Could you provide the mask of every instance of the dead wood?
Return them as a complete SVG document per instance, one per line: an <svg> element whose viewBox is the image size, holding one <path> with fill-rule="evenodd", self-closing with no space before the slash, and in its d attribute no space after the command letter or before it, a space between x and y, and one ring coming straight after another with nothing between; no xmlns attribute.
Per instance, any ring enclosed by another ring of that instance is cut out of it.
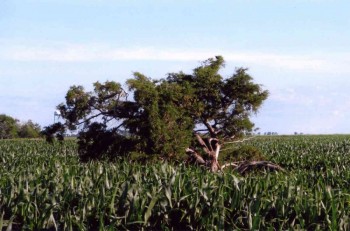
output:
<svg viewBox="0 0 350 231"><path fill-rule="evenodd" d="M211 172L217 172L222 170L227 167L232 167L238 172L242 175L246 174L246 173L255 169L264 169L273 170L284 171L284 169L278 165L267 161L241 161L237 162L227 163L221 166L218 161L219 154L221 149L221 145L218 138L203 138L198 134L196 134L196 138L201 147L205 153L208 157L207 159L203 158L194 148L187 148L186 152L189 156L186 163L200 165L209 168ZM234 141L234 143L243 142L251 138L249 138L241 141Z"/></svg>
<svg viewBox="0 0 350 231"><path fill-rule="evenodd" d="M186 154L190 155L189 156L186 162L187 163L192 164L205 165L206 163L206 161L194 150L190 148L187 148L186 150Z"/></svg>
<svg viewBox="0 0 350 231"><path fill-rule="evenodd" d="M221 167L221 171L222 170L227 167L231 166L235 167L233 168L242 175L246 174L246 173L255 169L265 169L272 170L285 171L283 168L276 164L266 161L243 161L239 162L235 162L226 164Z"/></svg>

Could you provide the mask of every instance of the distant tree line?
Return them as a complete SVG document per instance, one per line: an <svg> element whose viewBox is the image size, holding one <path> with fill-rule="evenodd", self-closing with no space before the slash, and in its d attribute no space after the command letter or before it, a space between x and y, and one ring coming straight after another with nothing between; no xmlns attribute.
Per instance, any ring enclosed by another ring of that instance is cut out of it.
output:
<svg viewBox="0 0 350 231"><path fill-rule="evenodd" d="M0 139L4 139L23 138L39 138L41 135L41 128L39 124L33 122L33 121L29 120L25 122L20 122L19 120L12 117L4 114L0 114Z"/></svg>
<svg viewBox="0 0 350 231"><path fill-rule="evenodd" d="M278 135L278 133L276 132L265 132L264 135Z"/></svg>

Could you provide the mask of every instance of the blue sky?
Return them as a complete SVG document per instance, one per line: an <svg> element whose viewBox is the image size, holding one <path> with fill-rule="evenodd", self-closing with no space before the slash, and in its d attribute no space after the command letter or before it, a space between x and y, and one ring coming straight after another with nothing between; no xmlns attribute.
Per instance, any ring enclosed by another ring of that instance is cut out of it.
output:
<svg viewBox="0 0 350 231"><path fill-rule="evenodd" d="M52 123L55 106L64 101L65 93L71 85L82 85L88 89L94 81L114 80L122 83L132 76L132 72L139 71L153 78L164 78L167 73L181 71L189 72L205 59L218 55L223 55L226 61L226 68L221 72L225 77L233 73L236 67L247 67L256 82L264 85L270 92L270 97L264 104L257 116L253 118L262 133L270 131L286 134L300 132L313 134L350 133L350 96L349 92L350 62L350 1L340 0L232 0L225 1L200 0L155 0L151 1L119 0L0 0L0 113L4 113L24 121L30 119L44 126Z"/></svg>

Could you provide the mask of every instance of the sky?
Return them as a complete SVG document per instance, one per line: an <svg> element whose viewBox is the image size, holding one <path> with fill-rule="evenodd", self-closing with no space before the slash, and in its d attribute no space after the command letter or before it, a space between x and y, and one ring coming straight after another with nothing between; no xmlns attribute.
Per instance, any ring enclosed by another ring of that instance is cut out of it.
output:
<svg viewBox="0 0 350 231"><path fill-rule="evenodd" d="M32 120L43 127L53 123L55 107L62 102L69 87L73 85L81 85L88 89L92 89L92 82L111 80L124 83L136 70L154 79L165 78L167 73L183 71L189 73L203 61L216 55L222 55L226 61L225 69L220 73L228 78L239 67L246 67L256 83L262 84L271 93L256 116L251 117L261 133L267 132L317 134L350 133L350 14L350 1L344 0L151 0L0 0L0 114L6 114L23 121Z"/></svg>

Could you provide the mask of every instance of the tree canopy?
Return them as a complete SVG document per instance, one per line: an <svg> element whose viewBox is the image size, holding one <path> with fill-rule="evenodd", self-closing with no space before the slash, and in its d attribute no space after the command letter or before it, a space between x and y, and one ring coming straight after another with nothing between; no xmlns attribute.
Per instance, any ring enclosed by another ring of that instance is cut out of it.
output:
<svg viewBox="0 0 350 231"><path fill-rule="evenodd" d="M250 119L250 115L257 112L268 95L268 91L264 90L261 85L254 83L252 77L247 73L247 69L239 68L230 76L224 79L219 72L224 66L224 59L220 55L205 61L190 74L181 72L168 74L166 78L158 79L152 79L138 72L133 73L133 78L127 80L125 89L120 83L113 81L106 81L105 83L95 82L93 91L87 91L81 86L71 86L65 97L66 102L57 106L64 121L45 128L44 133L50 141L55 136L62 139L66 130L78 130L79 153L82 160L100 158L103 154L112 157L126 155L131 152L136 152L148 154L159 154L165 157L175 157L184 152L187 147L192 147L198 134L208 137L222 140L236 138L252 131L254 125Z"/></svg>
<svg viewBox="0 0 350 231"><path fill-rule="evenodd" d="M10 116L4 114L0 114L0 139L24 138L36 138L40 137L40 134L41 130L40 125L37 124L30 120L26 122L22 123L18 120Z"/></svg>

